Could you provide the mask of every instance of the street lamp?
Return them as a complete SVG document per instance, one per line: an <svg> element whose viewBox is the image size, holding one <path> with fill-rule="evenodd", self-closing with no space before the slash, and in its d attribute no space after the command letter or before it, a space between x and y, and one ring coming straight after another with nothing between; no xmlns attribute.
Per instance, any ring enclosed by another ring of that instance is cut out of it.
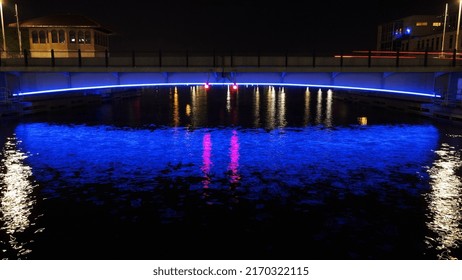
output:
<svg viewBox="0 0 462 280"><path fill-rule="evenodd" d="M22 41L20 27L19 22L18 7L16 3L15 6L15 14L17 26L18 39L19 47L19 53L21 53L22 49Z"/></svg>
<svg viewBox="0 0 462 280"><path fill-rule="evenodd" d="M3 8L3 2L4 1L0 0L0 13L1 19L2 33L3 49L3 51L7 51L6 45L6 41L4 25Z"/></svg>
<svg viewBox="0 0 462 280"><path fill-rule="evenodd" d="M445 6L444 23L442 39L441 52L441 56L444 56L445 39L446 29L447 22L448 10L448 4L447 2Z"/></svg>
<svg viewBox="0 0 462 280"><path fill-rule="evenodd" d="M457 25L456 40L456 48L455 46L456 51L458 50L459 42L459 38L460 24L461 18L462 4L462 0L459 1L459 6L458 21Z"/></svg>

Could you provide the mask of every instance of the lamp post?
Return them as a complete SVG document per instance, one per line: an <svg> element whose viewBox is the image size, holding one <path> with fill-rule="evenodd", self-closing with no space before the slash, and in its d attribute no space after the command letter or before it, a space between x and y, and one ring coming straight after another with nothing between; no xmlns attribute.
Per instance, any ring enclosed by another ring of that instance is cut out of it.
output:
<svg viewBox="0 0 462 280"><path fill-rule="evenodd" d="M444 56L445 38L446 30L447 21L448 11L448 4L447 2L445 6L444 23L442 39L441 54L441 56Z"/></svg>
<svg viewBox="0 0 462 280"><path fill-rule="evenodd" d="M3 49L4 52L8 51L7 50L6 45L6 41L4 25L3 8L3 2L4 1L0 0L0 13L1 19L2 33Z"/></svg>
<svg viewBox="0 0 462 280"><path fill-rule="evenodd" d="M461 17L462 5L462 0L459 1L459 6L458 21L457 25L456 40L456 45L455 49L456 51L460 48L458 48L459 44L459 40L460 26Z"/></svg>
<svg viewBox="0 0 462 280"><path fill-rule="evenodd" d="M22 41L20 27L19 22L18 7L16 3L15 6L15 14L17 26L18 39L19 47L19 53L21 53L22 49Z"/></svg>

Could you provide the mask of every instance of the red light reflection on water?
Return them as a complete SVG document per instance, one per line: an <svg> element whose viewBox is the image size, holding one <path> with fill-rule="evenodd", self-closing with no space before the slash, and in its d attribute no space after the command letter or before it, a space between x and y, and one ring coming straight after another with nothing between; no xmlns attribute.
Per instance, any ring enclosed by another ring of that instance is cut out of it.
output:
<svg viewBox="0 0 462 280"><path fill-rule="evenodd" d="M210 133L206 133L203 138L203 155L202 153L203 164L201 169L204 174L204 178L203 182L204 188L208 188L211 180L210 177L210 172L212 164L213 164L211 159L212 149L212 144L211 137Z"/></svg>
<svg viewBox="0 0 462 280"><path fill-rule="evenodd" d="M240 178L240 176L238 172L239 166L239 160L240 156L239 149L240 147L238 134L236 130L233 130L233 134L231 138L230 145L230 162L228 166L228 169L230 173L230 183L234 184L239 182Z"/></svg>

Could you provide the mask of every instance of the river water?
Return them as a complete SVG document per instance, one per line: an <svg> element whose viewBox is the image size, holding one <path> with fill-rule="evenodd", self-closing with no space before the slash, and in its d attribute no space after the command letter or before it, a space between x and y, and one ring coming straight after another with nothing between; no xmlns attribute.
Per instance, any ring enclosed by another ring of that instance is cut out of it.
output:
<svg viewBox="0 0 462 280"><path fill-rule="evenodd" d="M18 120L2 120L0 135L1 155L0 176L0 256L4 259L338 259L460 259L462 235L462 127L389 110L349 103L335 98L335 92L308 88L242 87L237 90L221 87L184 87L143 88L141 96L24 117Z"/></svg>

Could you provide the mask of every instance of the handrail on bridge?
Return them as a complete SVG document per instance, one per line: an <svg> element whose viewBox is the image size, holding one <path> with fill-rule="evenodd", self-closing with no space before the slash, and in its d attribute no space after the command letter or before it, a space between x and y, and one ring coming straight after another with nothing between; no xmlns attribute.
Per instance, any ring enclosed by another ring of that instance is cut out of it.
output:
<svg viewBox="0 0 462 280"><path fill-rule="evenodd" d="M462 53L457 53L455 49L451 52L421 51L417 52L411 51L378 51L372 50L326 55L317 55L315 51L307 52L292 52L266 53L258 52L254 53L232 52L222 52L160 51L134 51L126 52L103 50L105 51L87 51L79 49L74 51L61 51L57 50L45 51L25 50L21 52L1 51L0 56L0 67L33 67L37 66L44 67L167 67L206 67L210 68L225 67L247 68L252 67L260 68L269 67L367 67L428 67L432 66L441 67L455 67L462 66Z"/></svg>

